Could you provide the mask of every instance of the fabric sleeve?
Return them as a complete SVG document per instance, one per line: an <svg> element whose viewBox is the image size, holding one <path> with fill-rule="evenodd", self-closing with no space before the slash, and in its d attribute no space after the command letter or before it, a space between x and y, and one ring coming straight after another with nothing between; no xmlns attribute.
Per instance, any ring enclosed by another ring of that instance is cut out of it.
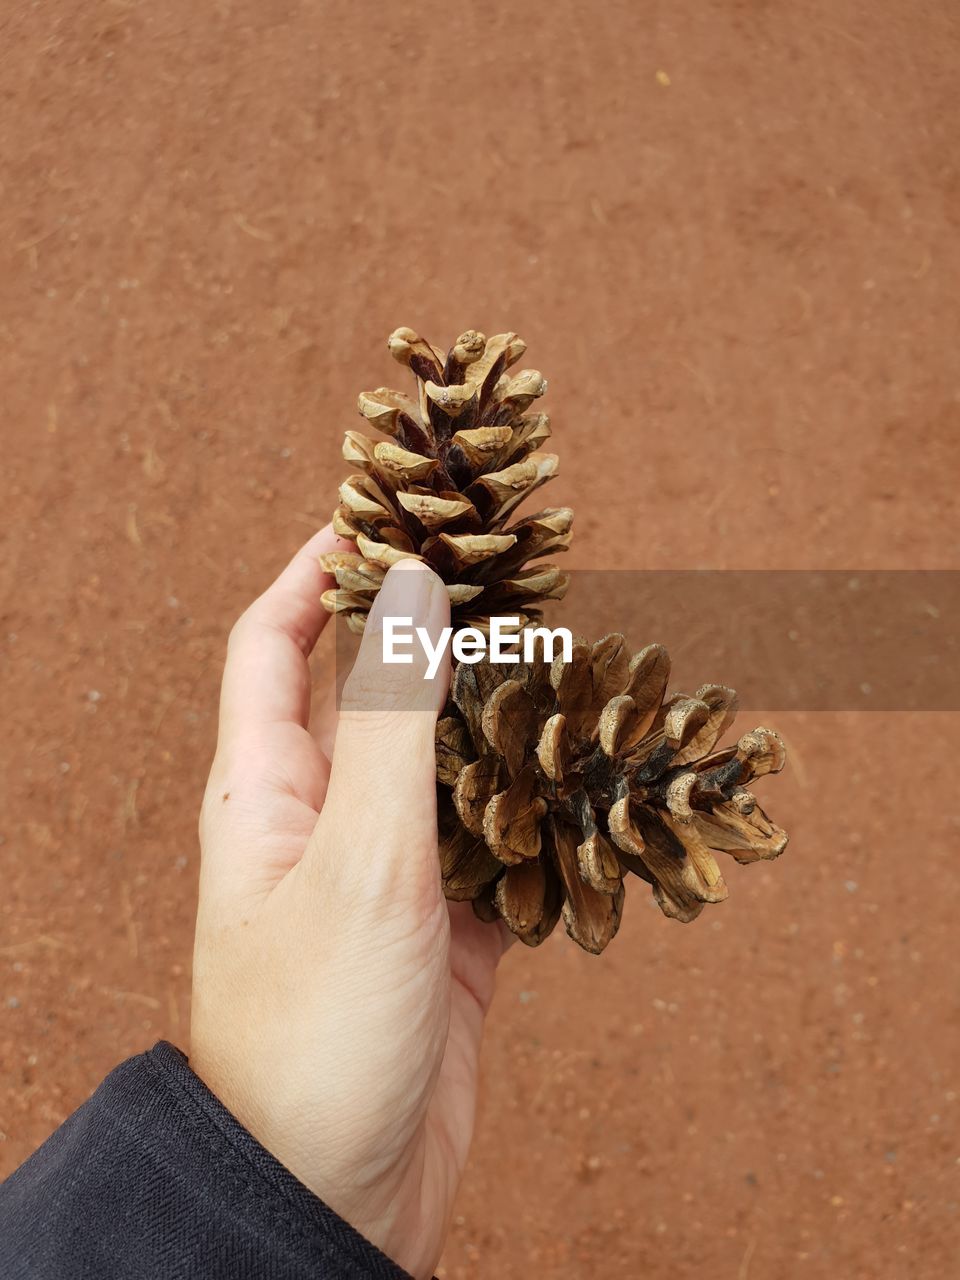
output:
<svg viewBox="0 0 960 1280"><path fill-rule="evenodd" d="M410 1280L402 1270L309 1191L241 1126L190 1069L185 1055L165 1042L117 1067L90 1098L0 1188L0 1277L6 1280L309 1280Z"/></svg>

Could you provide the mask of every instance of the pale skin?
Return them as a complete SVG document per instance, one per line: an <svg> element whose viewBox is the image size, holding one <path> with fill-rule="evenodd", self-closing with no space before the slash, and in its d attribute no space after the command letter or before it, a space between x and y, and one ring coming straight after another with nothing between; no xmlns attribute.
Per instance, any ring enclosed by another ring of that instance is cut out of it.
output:
<svg viewBox="0 0 960 1280"><path fill-rule="evenodd" d="M440 1256L472 1135L482 1030L505 940L503 929L478 922L469 905L445 902L439 878L435 794L434 727L450 679L446 658L434 681L423 680L423 665L383 666L379 618L393 614L409 615L435 639L450 620L446 591L430 570L411 561L389 570L340 705L311 719L311 677L307 660L328 620L319 598L334 582L317 564L319 554L345 546L328 527L315 536L237 623L231 635L222 687L218 745L201 811L201 883L195 948L190 1063L196 1072L257 1139L320 1198L414 1277L431 1277Z"/></svg>

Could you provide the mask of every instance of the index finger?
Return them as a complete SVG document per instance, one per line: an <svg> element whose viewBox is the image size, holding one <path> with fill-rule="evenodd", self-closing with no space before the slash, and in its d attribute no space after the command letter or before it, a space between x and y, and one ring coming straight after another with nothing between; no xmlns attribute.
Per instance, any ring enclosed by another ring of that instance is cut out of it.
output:
<svg viewBox="0 0 960 1280"><path fill-rule="evenodd" d="M323 593L335 585L333 577L321 569L317 557L335 550L352 549L352 544L337 536L329 525L316 534L300 549L274 583L248 607L231 631L221 690L220 733L233 735L257 735L262 729L279 722L292 722L306 728L309 718L311 686L308 659L329 617L321 601Z"/></svg>

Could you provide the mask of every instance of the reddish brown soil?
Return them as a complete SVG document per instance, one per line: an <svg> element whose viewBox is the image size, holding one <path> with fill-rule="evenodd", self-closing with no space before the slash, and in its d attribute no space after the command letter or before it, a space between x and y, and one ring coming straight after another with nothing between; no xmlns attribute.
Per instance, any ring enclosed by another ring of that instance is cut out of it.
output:
<svg viewBox="0 0 960 1280"><path fill-rule="evenodd" d="M164 1036L186 1043L198 801L213 739L218 669L229 622L329 511L356 392L390 377L383 336L404 322L446 341L467 325L518 328L545 372L564 469L553 496L578 507L577 567L949 567L957 564L960 272L960 13L946 0L755 0L392 7L337 0L61 1L56 5L6 5L0 20L3 732L0 748L0 1170L10 1171L122 1057ZM943 1280L960 1249L956 757L955 716L780 714L793 754L793 771L765 791L794 840L780 864L730 870L731 899L686 928L663 919L634 891L620 938L600 961L556 935L539 953L511 953L489 1029L481 1126L444 1267L446 1277L498 1276L868 1280Z"/></svg>

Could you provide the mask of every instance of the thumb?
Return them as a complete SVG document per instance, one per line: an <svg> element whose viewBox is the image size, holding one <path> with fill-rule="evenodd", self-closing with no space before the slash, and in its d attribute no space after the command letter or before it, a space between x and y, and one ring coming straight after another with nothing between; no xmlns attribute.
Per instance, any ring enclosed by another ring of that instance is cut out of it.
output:
<svg viewBox="0 0 960 1280"><path fill-rule="evenodd" d="M418 869L437 879L435 727L437 716L445 701L449 680L449 598L443 582L423 562L403 559L389 570L369 615L355 665L344 686L328 789L317 832L324 847L345 872L357 860L357 873L368 883L382 874L393 890L401 877L412 887Z"/></svg>

